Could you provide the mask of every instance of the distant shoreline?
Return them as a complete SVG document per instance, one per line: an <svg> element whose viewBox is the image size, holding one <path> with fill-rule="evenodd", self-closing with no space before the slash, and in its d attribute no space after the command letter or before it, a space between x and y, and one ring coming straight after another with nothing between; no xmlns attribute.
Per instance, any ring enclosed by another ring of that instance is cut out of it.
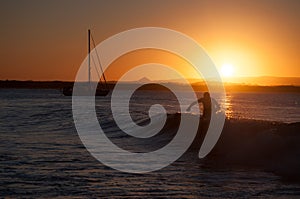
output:
<svg viewBox="0 0 300 199"><path fill-rule="evenodd" d="M0 89L56 89L60 90L66 87L72 87L75 82L57 81L30 81L8 80L0 80ZM225 88L227 92L271 92L294 93L300 93L300 86L289 85L267 86L254 85L234 84L225 84ZM139 90L166 90L165 88L155 83L148 83ZM196 83L191 85L195 91L207 91L207 88L205 84ZM186 90L186 85L174 83L166 83L174 86L180 90ZM136 82L124 82L123 84L124 90L130 86L128 85L139 84L143 84ZM108 82L108 88L113 89L116 83L114 82Z"/></svg>

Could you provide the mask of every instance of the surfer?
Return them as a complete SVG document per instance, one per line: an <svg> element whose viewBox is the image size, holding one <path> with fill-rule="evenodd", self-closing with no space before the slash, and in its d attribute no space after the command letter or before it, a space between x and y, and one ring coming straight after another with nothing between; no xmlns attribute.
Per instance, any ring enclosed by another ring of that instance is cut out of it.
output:
<svg viewBox="0 0 300 199"><path fill-rule="evenodd" d="M191 103L187 109L186 110L186 111L190 111L192 107L198 103L202 103L203 107L203 112L197 134L190 148L191 151L197 151L197 154L200 149L200 146L202 146L203 141L207 132L211 119L212 113L216 113L220 108L220 107L216 100L210 97L210 94L207 92L206 91L203 95L203 97Z"/></svg>
<svg viewBox="0 0 300 199"><path fill-rule="evenodd" d="M202 114L203 119L208 120L212 119L211 118L212 111L217 112L215 111L220 109L220 107L217 101L213 98L211 98L209 93L207 92L206 91L203 95L203 97L199 99L198 100L191 103L190 105L186 110L186 111L190 111L192 106L196 105L198 103L202 103L203 105L203 116Z"/></svg>

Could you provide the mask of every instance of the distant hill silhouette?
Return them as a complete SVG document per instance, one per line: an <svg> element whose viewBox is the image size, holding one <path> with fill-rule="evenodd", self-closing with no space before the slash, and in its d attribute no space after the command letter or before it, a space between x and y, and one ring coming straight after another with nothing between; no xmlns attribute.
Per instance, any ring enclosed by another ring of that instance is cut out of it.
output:
<svg viewBox="0 0 300 199"><path fill-rule="evenodd" d="M300 86L300 77L281 77L263 76L259 76L257 77L232 77L224 79L223 82L224 82L228 84L237 84L261 86L272 86L285 85L289 85ZM144 78L141 79L137 81L133 81L133 82L146 83L155 83L153 82L160 83L164 82L173 83L186 83L186 80L183 79L176 79L158 80L152 81L144 77ZM191 78L187 79L190 83L194 83L201 84L205 82L203 79L200 79Z"/></svg>
<svg viewBox="0 0 300 199"><path fill-rule="evenodd" d="M290 78L266 77L255 77L256 79L260 79L261 83L265 83L270 82L274 80L281 80L282 85L277 85L275 84L271 86L266 86L263 84L250 84L242 83L244 84L232 83L225 83L224 85L227 92L287 92L300 93L300 78ZM11 88L42 89L62 89L65 87L72 87L75 82L51 81L28 81L6 80L0 80L0 88ZM121 88L125 90L131 88L132 84L138 84L136 85L147 84L141 90L165 90L158 84L163 82L170 85L178 90L187 90L186 84L182 84L182 82L176 82L176 80L170 80L152 81L147 78L143 78L139 80L131 82L118 82L122 85ZM198 80L198 82L192 83L192 86L195 91L207 91L207 87L204 81ZM116 81L109 81L108 86L111 90L115 87ZM254 78L244 79L242 80L252 81L250 80Z"/></svg>
<svg viewBox="0 0 300 199"><path fill-rule="evenodd" d="M230 78L227 82L243 84L254 85L266 85L270 86L277 85L289 85L300 86L300 77L280 77L264 76L261 76L257 77L236 77Z"/></svg>
<svg viewBox="0 0 300 199"><path fill-rule="evenodd" d="M136 82L143 83L148 83L153 82L151 80L145 77L144 77L140 79Z"/></svg>

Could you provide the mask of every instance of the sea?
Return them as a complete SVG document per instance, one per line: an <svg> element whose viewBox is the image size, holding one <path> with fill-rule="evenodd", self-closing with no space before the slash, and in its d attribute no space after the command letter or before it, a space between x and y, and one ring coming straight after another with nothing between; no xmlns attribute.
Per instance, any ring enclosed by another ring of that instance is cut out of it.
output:
<svg viewBox="0 0 300 199"><path fill-rule="evenodd" d="M72 113L72 98L63 96L60 90L44 89L0 89L0 198L50 198L54 197L75 198L209 198L300 198L300 181L286 181L279 175L273 172L262 169L242 167L233 169L218 167L211 167L199 161L197 156L189 155L185 158L176 161L170 165L157 171L143 174L135 174L122 172L106 166L94 158L87 150L79 138L74 123ZM226 93L226 100L220 103L224 106L227 118L235 120L245 120L266 121L289 125L300 122L300 93L234 93ZM179 110L177 101L170 92L145 90L136 92L130 102L131 117L137 122L142 121L149 116L148 109L153 104L159 104L165 107L168 114L176 114ZM96 111L101 114L99 121L113 135L119 135L110 111L110 96L105 97L96 97ZM186 107L191 103L190 94L182 92ZM121 136L115 143L122 142ZM196 96L201 97L203 93L199 92ZM193 109L190 114L195 114ZM136 143L125 143L131 145Z"/></svg>

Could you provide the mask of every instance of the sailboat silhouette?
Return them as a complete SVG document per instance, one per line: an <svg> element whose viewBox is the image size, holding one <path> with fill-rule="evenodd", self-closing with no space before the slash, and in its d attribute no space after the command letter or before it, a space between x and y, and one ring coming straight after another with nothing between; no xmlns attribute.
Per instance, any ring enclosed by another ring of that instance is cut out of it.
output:
<svg viewBox="0 0 300 199"><path fill-rule="evenodd" d="M99 84L97 87L95 94L95 96L105 96L110 92L106 79L104 72L101 65L99 56L96 48L95 47L95 42L91 33L90 29L88 29L88 85L87 83L86 88L88 91L92 91L91 87L92 89L91 83L92 85L91 78L91 41L93 42L93 46L94 46L97 59L100 68L102 73L102 79L99 75L98 71L97 69L97 73L99 77ZM73 92L73 87L64 87L62 91L65 96L72 96ZM93 58L93 61L96 68L96 65ZM93 92L87 92L89 95Z"/></svg>

